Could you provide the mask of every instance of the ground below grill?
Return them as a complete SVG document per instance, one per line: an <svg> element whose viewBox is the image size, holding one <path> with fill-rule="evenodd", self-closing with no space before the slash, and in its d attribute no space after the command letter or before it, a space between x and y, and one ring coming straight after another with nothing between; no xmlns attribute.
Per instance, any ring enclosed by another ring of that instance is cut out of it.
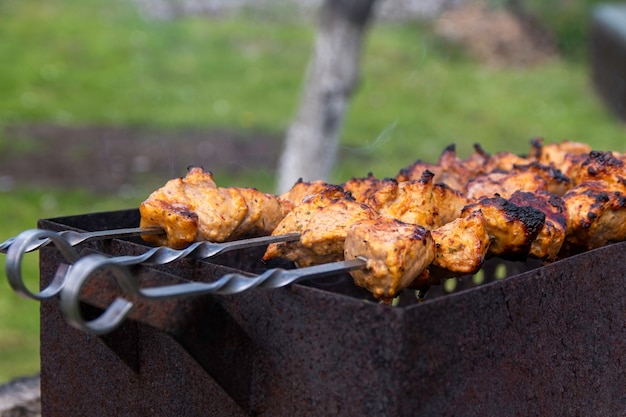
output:
<svg viewBox="0 0 626 417"><path fill-rule="evenodd" d="M0 387L0 417L41 417L40 378L38 374L34 376L23 377L8 382Z"/></svg>

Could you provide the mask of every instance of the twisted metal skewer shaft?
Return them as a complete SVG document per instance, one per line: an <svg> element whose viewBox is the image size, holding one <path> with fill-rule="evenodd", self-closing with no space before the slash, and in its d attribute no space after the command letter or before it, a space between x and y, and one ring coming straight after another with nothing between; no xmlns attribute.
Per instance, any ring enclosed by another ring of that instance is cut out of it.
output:
<svg viewBox="0 0 626 417"><path fill-rule="evenodd" d="M105 230L89 232L80 232L69 230L54 232L61 237L71 246L75 246L89 241L111 239L153 234L161 234L165 233L162 228L157 227L143 228L126 228L109 230ZM51 239L41 237L40 239L30 242L29 246L22 250L28 252L35 251L53 242ZM0 244L0 253L7 253L10 247L15 243L17 236L8 239Z"/></svg>
<svg viewBox="0 0 626 417"><path fill-rule="evenodd" d="M122 265L135 265L139 264L148 265L163 265L183 258L202 259L206 259L220 254L229 251L265 245L280 242L297 241L300 237L300 233L289 233L284 235L267 236L220 243L206 242L196 242L184 249L174 249L163 246L152 248L143 254L139 255L118 256L111 259L117 264Z"/></svg>
<svg viewBox="0 0 626 417"><path fill-rule="evenodd" d="M195 282L140 289L138 280L118 258L110 258L97 254L80 258L67 273L66 282L61 291L61 308L68 322L75 327L86 332L98 335L109 333L120 325L132 310L133 302L121 297L116 298L110 306L98 317L92 320L84 320L80 307L80 297L81 289L90 277L97 271L107 270L111 272L124 292L128 295L151 300L178 297L183 297L207 294L235 294L254 288L280 288L300 281L363 268L366 264L366 259L360 258L291 270L279 269L270 269L259 275L251 277L235 273L227 274L216 281L209 283Z"/></svg>
<svg viewBox="0 0 626 417"><path fill-rule="evenodd" d="M40 301L56 296L64 285L66 274L59 270L48 286L39 292L33 292L27 288L23 280L21 268L23 258L26 253L32 250L33 246L44 241L52 242L57 248L68 263L73 265L79 258L78 250L59 233L47 230L37 229L32 229L19 234L8 248L5 268L8 281L15 292L24 297ZM299 239L300 234L295 233L263 237L221 243L205 242L197 242L185 249L177 250L166 247L155 247L140 255L132 256L121 256L114 258L117 265L135 265L139 264L154 265L163 265L187 257L195 259L206 259L228 251L264 245L277 242L295 241ZM92 232L90 238L95 238ZM103 238L102 234L97 238Z"/></svg>

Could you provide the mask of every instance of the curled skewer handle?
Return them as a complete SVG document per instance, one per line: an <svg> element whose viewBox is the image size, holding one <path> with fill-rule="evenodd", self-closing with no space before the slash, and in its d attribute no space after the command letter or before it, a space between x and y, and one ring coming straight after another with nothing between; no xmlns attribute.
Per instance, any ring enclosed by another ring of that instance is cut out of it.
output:
<svg viewBox="0 0 626 417"><path fill-rule="evenodd" d="M94 253L77 261L68 273L66 283L61 292L61 308L68 322L75 327L87 332L100 335L110 332L119 326L133 309L132 301L119 297L96 319L86 321L82 316L79 304L81 289L90 277L98 270L107 270L111 272L122 289L127 295L151 300L168 298L193 296L207 294L235 294L254 288L279 288L306 279L315 278L362 268L366 266L366 260L360 258L292 270L270 269L259 275L251 277L235 273L228 274L211 283L194 282L141 289L136 277L115 258L109 258Z"/></svg>
<svg viewBox="0 0 626 417"><path fill-rule="evenodd" d="M62 288L60 296L60 307L67 321L73 326L81 330L97 335L102 335L110 332L121 324L133 308L133 302L117 297L110 306L97 318L90 320L85 320L82 315L80 307L80 292L86 282L97 269L106 268L113 273L118 283L126 292L136 293L139 288L132 288L133 285L138 286L137 281L126 267L118 263L111 262L111 258L95 254L80 259L68 272L65 284Z"/></svg>
<svg viewBox="0 0 626 417"><path fill-rule="evenodd" d="M35 242L46 240L53 243L69 263L75 262L79 256L77 251L64 239L57 233L52 231L37 229L31 229L23 232L14 239L7 252L6 263L5 268L8 281L13 290L21 296L41 301L53 297L59 293L64 283L65 271L61 267L48 286L39 292L33 292L27 288L22 277L22 261L24 256L29 250Z"/></svg>
<svg viewBox="0 0 626 417"><path fill-rule="evenodd" d="M68 263L74 263L78 258L78 253L73 247L84 242L102 239L110 239L122 237L136 236L142 234L159 234L164 232L159 228L123 228L125 229L106 230L90 232L77 232L68 230L57 232L41 229L33 229L27 230L12 238L0 244L0 252L7 252L5 269L9 283L15 292L24 297L40 301L51 298L57 295L63 285L65 272L68 266L60 267L52 280L47 287L38 292L33 292L27 288L22 275L22 263L24 254L37 250L46 245L53 243Z"/></svg>

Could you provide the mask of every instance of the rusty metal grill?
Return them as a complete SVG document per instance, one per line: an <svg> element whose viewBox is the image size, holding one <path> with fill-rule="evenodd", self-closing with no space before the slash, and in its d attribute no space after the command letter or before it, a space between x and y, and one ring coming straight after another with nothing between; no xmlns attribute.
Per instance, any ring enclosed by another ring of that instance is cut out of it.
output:
<svg viewBox="0 0 626 417"><path fill-rule="evenodd" d="M422 304L409 292L395 308L374 303L365 291L355 287L345 274L271 290L255 289L234 295L209 295L153 301L137 300L129 320L115 331L99 338L68 326L56 302L49 300L41 303L41 374L42 408L44 416L136 416L141 415L210 416L310 416L347 415L387 416L618 415L626 412L626 381L624 377L626 243L618 243L545 266L509 264L509 277L447 295L430 293ZM263 249L232 252L208 261L183 259L160 267L134 266L133 271L143 285L150 286L194 281L211 282L230 272L257 273L269 267L258 262ZM139 215L137 209L42 220L38 227L53 230L102 230L137 226ZM97 316L121 291L113 280L102 272L84 288L83 314ZM129 255L145 252L146 247L137 237L87 243L81 246L81 254ZM64 259L52 246L40 250L41 286L47 285Z"/></svg>

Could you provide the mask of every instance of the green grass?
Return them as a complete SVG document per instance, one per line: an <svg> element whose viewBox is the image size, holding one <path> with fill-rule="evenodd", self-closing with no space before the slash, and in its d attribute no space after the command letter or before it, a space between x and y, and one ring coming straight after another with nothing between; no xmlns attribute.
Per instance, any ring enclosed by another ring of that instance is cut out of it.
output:
<svg viewBox="0 0 626 417"><path fill-rule="evenodd" d="M46 190L21 188L13 191L0 193L0 217L5 219L0 227L0 242L25 230L36 227L37 219L84 213L136 207L140 200L136 198L123 198L108 196L97 196L81 191ZM34 374L39 370L39 303L19 297L9 287L3 267L0 271L0 383L18 376ZM22 273L26 284L33 292L38 288L38 262L36 253L25 256Z"/></svg>
<svg viewBox="0 0 626 417"><path fill-rule="evenodd" d="M0 3L0 57L0 126L41 121L70 124L139 125L165 129L186 126L211 127L282 133L294 115L315 33L310 22L292 21L270 11L260 14L251 12L218 20L197 17L166 21L146 20L133 7L129 0L5 0ZM462 51L431 36L425 24L374 25L367 38L361 84L348 111L342 135L341 157L332 179L337 182L372 171L379 177L395 175L398 169L418 159L434 161L447 144L456 143L460 156L468 155L476 141L490 152L505 150L526 153L530 137L543 136L548 142L568 139L590 143L596 148L624 151L624 126L609 115L589 85L589 75L585 60L559 60L534 69L488 69L470 60ZM143 196L124 198L94 195L78 191L19 189L0 193L1 241L37 224L36 219L136 206ZM37 371L38 333L37 303L16 297L0 275L0 381ZM216 173L225 185L255 186L271 191L273 182L272 172L243 172L238 174ZM25 154L34 145L25 138L2 145L20 148ZM37 266L33 259L24 267L32 285L36 284Z"/></svg>
<svg viewBox="0 0 626 417"><path fill-rule="evenodd" d="M162 126L224 126L228 128L283 132L294 114L315 31L310 24L261 15L246 15L219 20L196 17L169 21L144 20L125 1L63 0L22 2L7 0L2 7L9 18L0 27L0 55L12 57L11 65L0 66L0 124L45 120L63 123L89 123ZM540 68L501 70L485 68L464 57L462 52L430 36L424 24L374 25L369 35L364 56L362 83L349 110L343 133L344 163L339 166L334 179L362 174L362 158L367 158L376 173L392 175L396 167L418 158L433 160L448 143L457 143L460 152L469 152L474 142L480 142L486 150L512 149L523 153L531 136L542 136L551 142L566 138L590 142L601 149L620 146L624 128L607 114L588 82L588 71L584 61L557 61ZM398 162L388 165L388 158Z"/></svg>
<svg viewBox="0 0 626 417"><path fill-rule="evenodd" d="M22 2L8 0L4 7L14 19L6 19L0 29L0 55L13 58L12 65L0 66L0 113L6 123L37 119L55 120L64 123L87 121L106 124L219 125L259 129L281 129L288 120L297 95L303 66L308 58L308 44L313 32L294 23L278 25L272 23L238 19L210 20L194 18L168 22L142 20L129 6L130 2L89 0L85 1L65 0Z"/></svg>
<svg viewBox="0 0 626 417"><path fill-rule="evenodd" d="M624 150L624 125L613 118L598 99L589 81L589 72L584 62L556 60L539 68L527 69L491 69L478 65L425 34L421 27L403 26L376 28L371 36L364 62L364 80L351 105L344 134L345 153L349 156L368 157L368 165L378 176L395 175L397 168L418 159L435 161L446 144L455 143L460 154L466 157L472 150L472 145L477 142L490 152L506 150L522 153L529 151L529 138L540 136L551 142L566 139L587 142L600 149ZM342 178L351 173L359 164L355 163L337 176Z"/></svg>

